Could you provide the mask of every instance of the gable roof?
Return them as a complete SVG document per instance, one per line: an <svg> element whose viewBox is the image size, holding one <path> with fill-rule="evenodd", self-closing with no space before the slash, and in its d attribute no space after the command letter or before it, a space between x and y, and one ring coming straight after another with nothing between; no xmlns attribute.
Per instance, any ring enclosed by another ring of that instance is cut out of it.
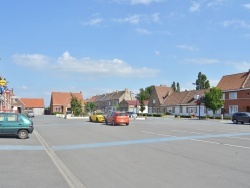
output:
<svg viewBox="0 0 250 188"><path fill-rule="evenodd" d="M200 95L200 97L204 96L205 91L206 92L208 92L211 90L209 89L202 89L200 90L193 90L189 91L187 95L185 97L181 103L182 104L195 105L197 104L197 100L193 98L195 97L194 96Z"/></svg>
<svg viewBox="0 0 250 188"><path fill-rule="evenodd" d="M173 91L172 87L168 87L164 85L160 85L162 86L154 86L156 94L159 100L160 104L162 104L165 99L165 97L166 97L172 93Z"/></svg>
<svg viewBox="0 0 250 188"><path fill-rule="evenodd" d="M239 89L250 88L250 70L247 72L240 73L236 74L228 75L223 76L219 82L216 87L221 89L222 90L235 90Z"/></svg>
<svg viewBox="0 0 250 188"><path fill-rule="evenodd" d="M175 92L171 94L164 100L163 105L174 105L181 104L185 97L188 95L189 91L185 91L181 92Z"/></svg>
<svg viewBox="0 0 250 188"><path fill-rule="evenodd" d="M201 90L194 90L178 92L174 92L172 93L168 96L166 98L164 101L162 106L180 105L195 105L197 104L197 100L193 97L200 94L201 97L205 95L204 94L205 92L209 92L210 89L203 89Z"/></svg>
<svg viewBox="0 0 250 188"><path fill-rule="evenodd" d="M94 102L96 100L97 96L92 96L91 98L86 101L88 102Z"/></svg>
<svg viewBox="0 0 250 188"><path fill-rule="evenodd" d="M82 93L78 93L64 92L52 92L51 97L51 101L53 105L65 105L70 104L71 98L71 94L79 100L83 101L82 102L83 105L84 103L83 97Z"/></svg>
<svg viewBox="0 0 250 188"><path fill-rule="evenodd" d="M23 103L26 108L43 108L45 107L44 103L44 99L42 98L20 98L20 101Z"/></svg>

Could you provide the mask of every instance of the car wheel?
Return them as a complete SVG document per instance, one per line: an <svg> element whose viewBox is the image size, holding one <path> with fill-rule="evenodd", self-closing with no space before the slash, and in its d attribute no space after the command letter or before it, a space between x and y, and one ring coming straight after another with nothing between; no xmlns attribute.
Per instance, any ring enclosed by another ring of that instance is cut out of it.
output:
<svg viewBox="0 0 250 188"><path fill-rule="evenodd" d="M96 118L96 122L98 122L98 118Z"/></svg>
<svg viewBox="0 0 250 188"><path fill-rule="evenodd" d="M105 123L107 126L108 123L106 119L105 118Z"/></svg>
<svg viewBox="0 0 250 188"><path fill-rule="evenodd" d="M126 123L126 126L130 125L128 124L130 123Z"/></svg>
<svg viewBox="0 0 250 188"><path fill-rule="evenodd" d="M241 122L241 124L244 124L244 122Z"/></svg>
<svg viewBox="0 0 250 188"><path fill-rule="evenodd" d="M27 130L19 130L18 135L19 140L20 139L24 139L28 138L28 134Z"/></svg>
<svg viewBox="0 0 250 188"><path fill-rule="evenodd" d="M92 120L93 119L89 118L89 121L92 122Z"/></svg>
<svg viewBox="0 0 250 188"><path fill-rule="evenodd" d="M234 124L238 124L238 122L235 118L233 121Z"/></svg>

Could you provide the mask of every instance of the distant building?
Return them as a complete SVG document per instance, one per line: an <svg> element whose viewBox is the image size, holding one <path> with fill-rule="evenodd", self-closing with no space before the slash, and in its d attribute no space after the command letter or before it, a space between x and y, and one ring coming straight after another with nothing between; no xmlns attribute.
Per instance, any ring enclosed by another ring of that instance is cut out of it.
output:
<svg viewBox="0 0 250 188"><path fill-rule="evenodd" d="M20 98L20 100L23 105L23 107L24 111L28 110L32 110L33 111L35 116L38 115L44 115L45 106L44 103L44 99L42 98Z"/></svg>
<svg viewBox="0 0 250 188"><path fill-rule="evenodd" d="M70 103L72 96L76 97L77 99L81 101L82 105L82 109L84 112L84 102L85 102L83 98L82 92L77 93L67 92L52 92L51 97L50 106L51 114L56 113L61 113L65 114L67 111L71 111L71 105Z"/></svg>
<svg viewBox="0 0 250 188"><path fill-rule="evenodd" d="M248 72L239 73L230 75L226 75L222 77L220 81L216 87L221 89L223 93L223 100L225 101L223 109L222 108L222 113L227 115L227 114L231 115L236 112L250 112L250 68Z"/></svg>

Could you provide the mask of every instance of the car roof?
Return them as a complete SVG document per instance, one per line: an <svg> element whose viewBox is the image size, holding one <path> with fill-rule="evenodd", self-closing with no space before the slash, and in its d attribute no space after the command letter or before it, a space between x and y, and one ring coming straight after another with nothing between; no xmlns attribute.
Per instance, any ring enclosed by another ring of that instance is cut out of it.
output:
<svg viewBox="0 0 250 188"><path fill-rule="evenodd" d="M17 114L19 113L7 112L0 112L0 114Z"/></svg>

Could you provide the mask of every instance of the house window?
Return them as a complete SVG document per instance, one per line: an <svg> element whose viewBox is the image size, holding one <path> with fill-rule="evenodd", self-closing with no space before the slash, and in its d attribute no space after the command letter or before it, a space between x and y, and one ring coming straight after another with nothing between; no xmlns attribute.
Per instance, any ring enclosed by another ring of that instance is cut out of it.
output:
<svg viewBox="0 0 250 188"><path fill-rule="evenodd" d="M225 100L225 93L223 93L222 96L222 100Z"/></svg>
<svg viewBox="0 0 250 188"><path fill-rule="evenodd" d="M230 105L229 108L229 114L234 114L232 113L238 112L238 105Z"/></svg>
<svg viewBox="0 0 250 188"><path fill-rule="evenodd" d="M197 108L195 107L188 107L188 113L197 113Z"/></svg>
<svg viewBox="0 0 250 188"><path fill-rule="evenodd" d="M229 95L229 99L237 99L237 92L230 92Z"/></svg>

